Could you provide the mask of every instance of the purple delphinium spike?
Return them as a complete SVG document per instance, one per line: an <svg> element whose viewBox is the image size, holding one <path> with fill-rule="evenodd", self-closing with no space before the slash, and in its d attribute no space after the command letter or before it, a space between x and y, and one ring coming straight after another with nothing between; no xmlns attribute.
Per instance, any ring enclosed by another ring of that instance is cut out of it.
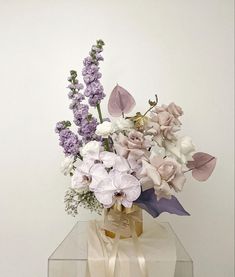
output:
<svg viewBox="0 0 235 277"><path fill-rule="evenodd" d="M75 134L67 127L71 126L71 123L68 121L61 121L56 124L55 132L59 134L60 147L61 146L62 146L64 150L65 155L67 156L71 155L75 157L80 155L79 152L79 150L81 146L81 142L76 134Z"/></svg>
<svg viewBox="0 0 235 277"><path fill-rule="evenodd" d="M104 43L102 40L98 40L96 45L93 46L90 52L88 57L85 58L83 62L84 66L82 73L83 77L86 87L84 93L85 96L88 97L88 101L91 106L96 107L105 96L103 87L100 82L99 79L100 79L102 75L99 71L99 61L103 60L101 53L103 51L103 47Z"/></svg>

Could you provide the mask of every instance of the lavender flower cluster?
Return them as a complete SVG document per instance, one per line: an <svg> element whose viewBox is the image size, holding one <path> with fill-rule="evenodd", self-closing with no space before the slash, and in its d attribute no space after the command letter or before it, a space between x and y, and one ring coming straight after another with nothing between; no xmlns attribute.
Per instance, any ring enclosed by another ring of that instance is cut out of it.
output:
<svg viewBox="0 0 235 277"><path fill-rule="evenodd" d="M91 106L96 107L105 96L103 87L100 82L99 79L100 79L102 75L99 71L99 61L103 60L101 53L103 50L104 43L102 40L98 40L96 45L93 45L88 57L85 58L83 64L84 62L84 67L82 73L84 81L86 85L86 87L84 93L85 96L88 97L88 101Z"/></svg>
<svg viewBox="0 0 235 277"><path fill-rule="evenodd" d="M61 121L56 124L55 132L59 134L59 139L60 143L58 144L63 147L65 155L68 156L70 155L75 156L79 155L79 149L81 145L81 140L79 140L78 136L74 133L67 127L70 127L71 125L72 124L68 121Z"/></svg>
<svg viewBox="0 0 235 277"><path fill-rule="evenodd" d="M98 123L96 119L90 114L89 113L89 106L86 104L82 103L82 102L85 98L83 94L80 93L80 90L83 89L83 85L79 83L77 79L77 75L76 71L72 70L70 73L70 78L69 76L68 80L71 84L67 87L71 89L68 95L69 97L72 101L70 105L70 108L73 112L74 118L74 122L78 127L78 133L82 138L82 142L86 143L94 139L97 139L97 136L95 135L96 127Z"/></svg>
<svg viewBox="0 0 235 277"><path fill-rule="evenodd" d="M74 118L74 122L78 128L78 135L72 132L69 128L72 124L68 121L61 121L57 123L55 132L59 134L60 145L64 148L65 155L79 156L79 149L83 143L86 143L92 140L100 140L102 139L95 134L96 128L98 124L97 119L92 116L89 112L89 105L100 109L99 106L100 102L105 96L103 91L103 87L99 80L102 76L99 70L99 61L103 60L101 53L103 50L104 43L102 40L98 40L96 44L97 45L93 45L88 57L84 59L84 67L82 73L86 87L85 86L84 94L80 92L84 87L83 84L79 83L77 76L77 72L73 70L70 71L70 75L68 79L69 83L68 87L70 91L69 90L68 96L71 101L70 108L73 112ZM85 100L85 96L88 97L88 105L82 102Z"/></svg>

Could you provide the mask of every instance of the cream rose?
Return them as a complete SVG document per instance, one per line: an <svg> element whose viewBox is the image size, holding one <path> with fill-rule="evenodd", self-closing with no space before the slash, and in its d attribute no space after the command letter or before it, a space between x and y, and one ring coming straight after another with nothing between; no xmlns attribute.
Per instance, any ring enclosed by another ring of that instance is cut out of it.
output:
<svg viewBox="0 0 235 277"><path fill-rule="evenodd" d="M167 153L168 154L174 156L180 163L184 164L188 163L186 162L194 159L191 158L195 151L195 147L193 143L191 138L187 136L186 136L176 139L178 140L174 143L165 141L165 146Z"/></svg>
<svg viewBox="0 0 235 277"><path fill-rule="evenodd" d="M172 114L174 117L178 118L178 117L183 115L183 112L181 107L172 102L172 103L169 104L167 108L168 112Z"/></svg>

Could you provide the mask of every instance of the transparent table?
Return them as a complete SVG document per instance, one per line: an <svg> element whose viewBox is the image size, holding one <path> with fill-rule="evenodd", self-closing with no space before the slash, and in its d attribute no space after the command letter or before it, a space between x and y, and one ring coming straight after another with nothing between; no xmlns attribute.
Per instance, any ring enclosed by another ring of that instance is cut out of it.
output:
<svg viewBox="0 0 235 277"><path fill-rule="evenodd" d="M82 222L77 222L73 228L49 258L48 261L48 277L83 277L87 276L88 256L87 238L88 236L88 221L80 221ZM173 236L175 241L176 251L176 261L175 272L174 277L193 277L193 262L174 232L171 227L169 223L160 223L169 229ZM155 274L148 277L155 277L159 275ZM106 277L104 276L95 276L98 277ZM153 222L150 224L157 224Z"/></svg>

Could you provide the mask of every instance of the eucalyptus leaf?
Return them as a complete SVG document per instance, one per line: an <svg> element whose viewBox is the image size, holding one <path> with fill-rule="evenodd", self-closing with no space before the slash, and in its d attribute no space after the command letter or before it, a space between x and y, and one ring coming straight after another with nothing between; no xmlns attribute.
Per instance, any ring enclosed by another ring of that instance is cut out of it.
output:
<svg viewBox="0 0 235 277"><path fill-rule="evenodd" d="M213 156L212 156L209 154L201 152L200 152L193 154L193 161L189 161L187 164L187 166L191 171L192 169L192 175L196 180L201 181L206 181L211 175L215 167L216 163L216 158Z"/></svg>

